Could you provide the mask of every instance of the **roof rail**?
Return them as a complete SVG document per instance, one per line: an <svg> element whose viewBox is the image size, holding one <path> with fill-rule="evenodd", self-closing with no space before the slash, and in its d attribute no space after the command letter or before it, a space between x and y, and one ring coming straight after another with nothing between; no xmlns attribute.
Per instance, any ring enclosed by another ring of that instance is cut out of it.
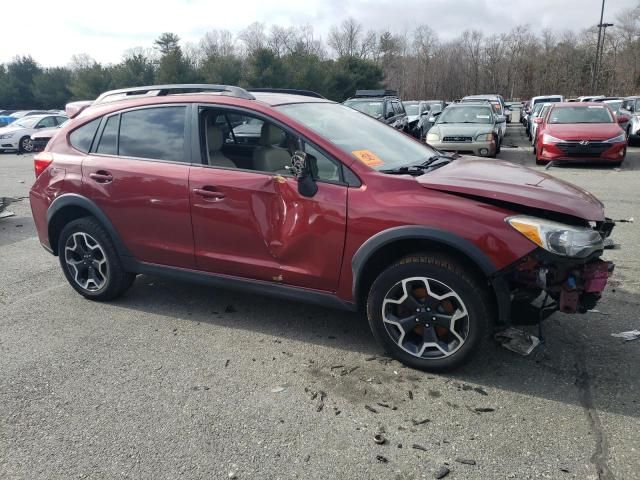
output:
<svg viewBox="0 0 640 480"><path fill-rule="evenodd" d="M283 88L251 88L247 90L250 92L263 93L280 93L298 95L323 99L327 99L319 93L308 90L299 89Z"/></svg>
<svg viewBox="0 0 640 480"><path fill-rule="evenodd" d="M82 111L88 107L93 104L93 101L79 101L67 103L65 107L65 111L67 115L70 119L74 118L79 115Z"/></svg>
<svg viewBox="0 0 640 480"><path fill-rule="evenodd" d="M103 93L95 100L94 105L116 101L130 98L143 97L164 96L172 94L215 92L228 96L232 96L249 100L255 100L255 97L242 88L234 86L210 84L170 84L168 85L157 85L136 87L113 90Z"/></svg>
<svg viewBox="0 0 640 480"><path fill-rule="evenodd" d="M385 89L380 89L376 90L356 90L355 97L377 97L392 96L397 97L398 95L397 91L393 90Z"/></svg>

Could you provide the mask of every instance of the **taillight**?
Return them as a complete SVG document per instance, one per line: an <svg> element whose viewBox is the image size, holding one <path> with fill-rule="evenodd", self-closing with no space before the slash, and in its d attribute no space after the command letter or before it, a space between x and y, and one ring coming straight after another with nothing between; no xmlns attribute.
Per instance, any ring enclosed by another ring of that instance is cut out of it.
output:
<svg viewBox="0 0 640 480"><path fill-rule="evenodd" d="M53 161L53 154L46 152L42 152L34 156L34 165L36 179Z"/></svg>

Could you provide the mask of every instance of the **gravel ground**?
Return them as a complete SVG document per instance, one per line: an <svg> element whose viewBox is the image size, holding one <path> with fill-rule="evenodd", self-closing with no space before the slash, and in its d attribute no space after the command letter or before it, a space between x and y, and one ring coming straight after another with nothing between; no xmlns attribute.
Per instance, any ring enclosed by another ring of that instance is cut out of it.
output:
<svg viewBox="0 0 640 480"><path fill-rule="evenodd" d="M43 250L37 240L27 200L18 201L9 208L17 214L0 222L0 479L142 478L335 479L432 479L443 466L451 470L446 479L635 479L640 471L640 390L637 369L640 364L640 341L625 343L610 333L640 328L640 263L636 247L640 241L637 223L618 223L613 236L622 248L605 253L618 267L597 312L579 316L554 315L545 323L546 344L524 358L493 345L477 361L452 374L434 375L411 370L385 357L372 338L365 320L357 315L142 276L124 298L103 305L84 300L66 284L56 259ZM640 218L640 149L632 148L622 169L590 167L551 168L548 172L587 188L606 203L608 215L616 219ZM0 153L0 196L25 198L33 178L31 157ZM501 158L533 166L534 161L519 126L511 125ZM387 439L382 446L373 441L379 432Z"/></svg>

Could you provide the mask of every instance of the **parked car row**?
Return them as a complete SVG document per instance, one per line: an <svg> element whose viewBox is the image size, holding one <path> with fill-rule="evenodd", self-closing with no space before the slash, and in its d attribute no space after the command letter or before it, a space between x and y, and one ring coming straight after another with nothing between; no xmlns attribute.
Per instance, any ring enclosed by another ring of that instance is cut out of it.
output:
<svg viewBox="0 0 640 480"><path fill-rule="evenodd" d="M14 150L22 153L26 153L34 151L34 143L32 139L32 135L38 132L48 130L47 134L49 139L54 135L55 129L68 120L67 114L57 113L37 114L26 114L19 117L9 124L0 128L0 152L6 150ZM38 144L42 150L41 139L47 137L38 137Z"/></svg>

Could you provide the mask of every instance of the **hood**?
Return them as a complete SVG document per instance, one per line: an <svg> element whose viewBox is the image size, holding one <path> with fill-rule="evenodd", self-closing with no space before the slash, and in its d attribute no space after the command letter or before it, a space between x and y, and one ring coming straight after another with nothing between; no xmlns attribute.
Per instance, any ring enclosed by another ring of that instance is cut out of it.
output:
<svg viewBox="0 0 640 480"><path fill-rule="evenodd" d="M11 133L22 130L26 130L25 129L24 127L16 126L12 124L10 124L1 128L0 129L0 134L6 134Z"/></svg>
<svg viewBox="0 0 640 480"><path fill-rule="evenodd" d="M426 188L440 191L467 195L506 202L568 215L591 221L604 221L604 205L590 193L574 185L541 172L504 161L483 159L471 157L461 157L456 160L429 173L416 177L417 181Z"/></svg>
<svg viewBox="0 0 640 480"><path fill-rule="evenodd" d="M551 124L547 123L545 127L545 133L563 140L607 140L624 133L618 124L614 123L582 124Z"/></svg>
<svg viewBox="0 0 640 480"><path fill-rule="evenodd" d="M493 131L493 124L473 124L453 123L451 124L437 124L433 127L435 130L440 132L441 136L471 136L475 137L477 135L489 133Z"/></svg>

